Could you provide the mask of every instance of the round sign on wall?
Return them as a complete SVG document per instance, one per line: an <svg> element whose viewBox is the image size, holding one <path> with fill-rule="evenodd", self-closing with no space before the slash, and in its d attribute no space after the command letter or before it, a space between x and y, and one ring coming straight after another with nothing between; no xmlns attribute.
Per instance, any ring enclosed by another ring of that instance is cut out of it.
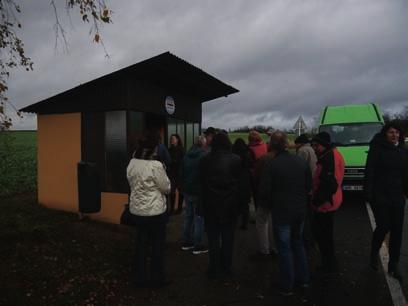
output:
<svg viewBox="0 0 408 306"><path fill-rule="evenodd" d="M170 96L167 96L165 100L165 108L168 114L172 115L173 113L174 115L175 109L175 103L174 99Z"/></svg>

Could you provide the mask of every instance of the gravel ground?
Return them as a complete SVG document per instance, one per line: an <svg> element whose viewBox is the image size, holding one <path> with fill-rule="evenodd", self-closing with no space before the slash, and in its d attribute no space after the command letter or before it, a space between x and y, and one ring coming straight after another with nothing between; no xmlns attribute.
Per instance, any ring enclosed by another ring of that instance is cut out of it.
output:
<svg viewBox="0 0 408 306"><path fill-rule="evenodd" d="M168 250L169 276L173 281L172 285L157 292L156 296L150 300L153 305L297 305L383 305L392 305L391 297L388 290L383 271L373 272L368 267L368 258L371 235L371 229L364 203L357 199L347 199L336 216L335 225L336 248L341 270L340 276L330 278L314 275L312 286L308 292L296 290L295 295L289 298L283 298L275 294L278 271L276 259L265 262L251 262L247 257L256 251L255 225L251 223L248 231L237 230L234 257L235 275L234 279L213 281L207 279L205 272L207 265L207 255L201 255L195 256L180 250L180 244L178 235L181 224L181 216L172 217L169 228L169 245ZM314 253L310 255L310 267L313 274L318 254Z"/></svg>

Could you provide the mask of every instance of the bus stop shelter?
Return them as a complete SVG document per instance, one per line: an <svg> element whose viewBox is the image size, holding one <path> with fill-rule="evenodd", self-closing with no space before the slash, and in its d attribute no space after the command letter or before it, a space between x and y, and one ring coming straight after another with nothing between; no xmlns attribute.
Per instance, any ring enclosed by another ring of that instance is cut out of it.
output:
<svg viewBox="0 0 408 306"><path fill-rule="evenodd" d="M179 133L187 149L192 145L194 137L201 133L202 103L238 92L237 90L173 54L167 52L146 60L94 80L21 109L22 112L37 113L38 165L38 200L40 204L50 208L74 212L92 213L91 218L118 224L125 203L127 203L129 189L126 178L126 167L131 155L144 132L153 129L160 131L165 145L172 133Z"/></svg>

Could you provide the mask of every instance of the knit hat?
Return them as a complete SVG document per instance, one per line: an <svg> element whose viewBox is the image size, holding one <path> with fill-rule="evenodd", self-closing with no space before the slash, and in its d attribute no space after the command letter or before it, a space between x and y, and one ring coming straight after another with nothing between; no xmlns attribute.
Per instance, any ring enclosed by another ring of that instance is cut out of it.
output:
<svg viewBox="0 0 408 306"><path fill-rule="evenodd" d="M309 140L306 134L302 134L296 138L294 142L296 143L294 144L304 144L309 143Z"/></svg>
<svg viewBox="0 0 408 306"><path fill-rule="evenodd" d="M318 143L319 144L327 148L331 146L331 141L330 134L326 132L320 132L312 138L312 142Z"/></svg>

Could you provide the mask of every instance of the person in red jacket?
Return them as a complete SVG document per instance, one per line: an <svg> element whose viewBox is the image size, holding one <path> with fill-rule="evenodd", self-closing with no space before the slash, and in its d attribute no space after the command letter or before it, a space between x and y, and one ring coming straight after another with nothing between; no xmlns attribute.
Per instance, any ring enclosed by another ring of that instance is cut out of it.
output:
<svg viewBox="0 0 408 306"><path fill-rule="evenodd" d="M330 136L327 132L322 132L312 137L312 146L318 158L317 165L313 179L312 201L311 204L312 210L314 211L311 225L313 234L319 247L321 258L321 271L325 273L338 273L338 266L335 254L333 225L335 212L340 206L342 202L342 183L344 175L344 159L337 149L332 146Z"/></svg>
<svg viewBox="0 0 408 306"><path fill-rule="evenodd" d="M255 207L256 209L257 205L257 191L258 187L257 185L257 181L255 177L255 171L256 165L258 161L262 156L266 154L268 150L267 145L263 140L260 134L260 133L255 130L253 130L249 132L248 137L248 146L251 152L251 157L252 159L250 167L250 170L252 178L252 191Z"/></svg>
<svg viewBox="0 0 408 306"><path fill-rule="evenodd" d="M256 210L256 221L255 219L258 242L258 251L250 256L251 260L256 261L262 261L270 259L272 254L273 255L277 254L273 245L273 232L271 210L267 207L262 207L258 206L258 188L260 175L269 157L266 157L268 150L267 144L263 140L259 132L254 130L249 132L248 139L248 144L249 148L252 153L252 162L250 167L251 177L252 192L254 203Z"/></svg>

